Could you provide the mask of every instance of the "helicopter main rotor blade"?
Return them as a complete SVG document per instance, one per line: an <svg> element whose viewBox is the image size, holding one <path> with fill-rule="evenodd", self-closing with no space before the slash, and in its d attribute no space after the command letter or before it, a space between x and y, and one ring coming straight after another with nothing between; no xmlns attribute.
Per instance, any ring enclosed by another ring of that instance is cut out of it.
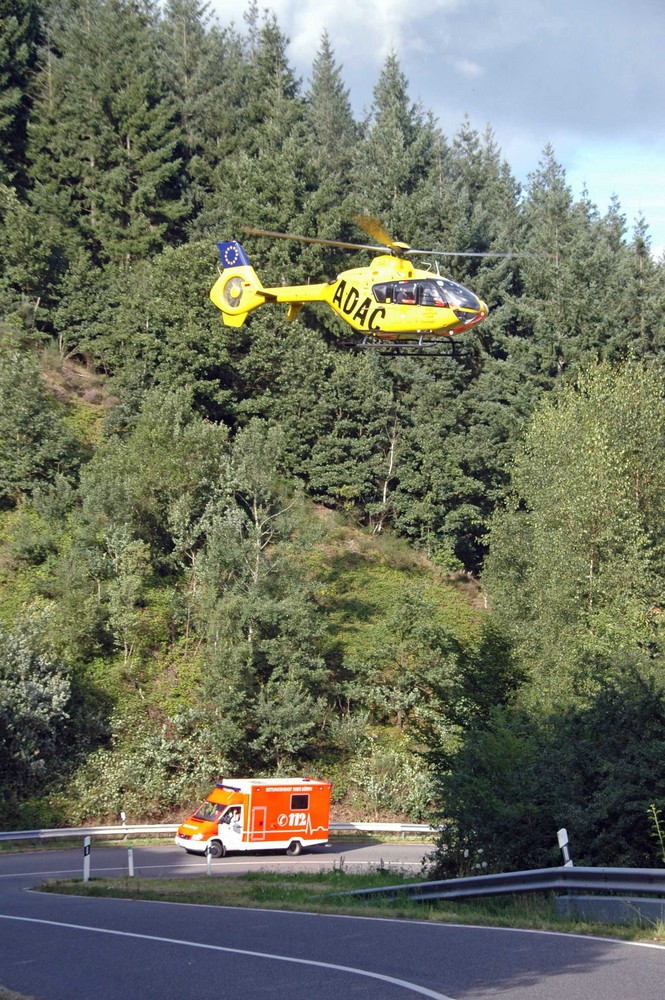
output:
<svg viewBox="0 0 665 1000"><path fill-rule="evenodd" d="M410 249L406 252L410 255L445 256L450 257L491 257L498 258L521 257L542 257L543 255L524 252L475 252L453 251Z"/></svg>
<svg viewBox="0 0 665 1000"><path fill-rule="evenodd" d="M369 235L382 243L383 247L388 247L399 256L403 256L407 253L412 252L410 246L403 242L397 241L390 235L382 224L375 217L367 215L357 214L352 216L353 221Z"/></svg>
<svg viewBox="0 0 665 1000"><path fill-rule="evenodd" d="M290 234L273 231L243 226L240 229L247 234L275 238L287 239L309 243L349 249L361 249L384 252L386 248L384 245L378 246L312 237L295 234Z"/></svg>
<svg viewBox="0 0 665 1000"><path fill-rule="evenodd" d="M535 255L527 253L499 252L475 252L427 250L414 249L408 244L394 240L379 220L372 216L357 214L352 216L357 225L374 238L381 242L399 256L425 255L438 256L494 257L511 257L515 256L530 257Z"/></svg>
<svg viewBox="0 0 665 1000"><path fill-rule="evenodd" d="M353 216L354 220L371 235L383 241L378 245L363 244L287 233L244 226L240 227L242 231L250 235L292 240L307 243L354 250L368 250L383 253L387 250L398 256L403 257L416 255L427 256L472 257L538 257L543 255L514 252L474 252L413 249L408 244L393 240L379 222L371 216Z"/></svg>

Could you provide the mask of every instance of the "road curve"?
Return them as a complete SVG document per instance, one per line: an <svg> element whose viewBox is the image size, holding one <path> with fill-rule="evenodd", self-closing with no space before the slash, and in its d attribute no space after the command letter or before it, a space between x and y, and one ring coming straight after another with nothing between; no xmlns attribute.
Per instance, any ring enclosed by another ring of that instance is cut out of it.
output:
<svg viewBox="0 0 665 1000"><path fill-rule="evenodd" d="M0 855L0 983L41 1000L194 1000L231 991L244 1000L279 998L286 1000L362 1000L402 1000L424 996L437 1000L590 1000L665 1000L665 948L638 946L609 940L568 935L402 921L50 895L29 891L40 880L81 874L82 853L70 850ZM206 877L206 863L166 847L134 849L135 870L138 877L174 873ZM347 844L296 859L271 857L270 864L289 867L370 864L366 848ZM127 852L121 848L93 848L91 874L119 874L126 870ZM418 864L414 845L380 845L382 863ZM226 859L214 863L214 876L235 870ZM257 858L244 858L242 864L251 866Z"/></svg>

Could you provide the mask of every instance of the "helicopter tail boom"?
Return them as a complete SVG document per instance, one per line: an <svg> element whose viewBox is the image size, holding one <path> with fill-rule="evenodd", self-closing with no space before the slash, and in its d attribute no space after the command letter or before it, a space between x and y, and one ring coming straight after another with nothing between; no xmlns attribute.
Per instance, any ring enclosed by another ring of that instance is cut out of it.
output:
<svg viewBox="0 0 665 1000"><path fill-rule="evenodd" d="M242 246L236 241L218 243L223 269L210 292L211 301L221 310L224 323L229 326L239 327L244 324L249 312L267 303L283 303L287 305L286 321L292 321L297 317L304 303L308 302L325 301L329 288L329 283L265 288L262 284Z"/></svg>

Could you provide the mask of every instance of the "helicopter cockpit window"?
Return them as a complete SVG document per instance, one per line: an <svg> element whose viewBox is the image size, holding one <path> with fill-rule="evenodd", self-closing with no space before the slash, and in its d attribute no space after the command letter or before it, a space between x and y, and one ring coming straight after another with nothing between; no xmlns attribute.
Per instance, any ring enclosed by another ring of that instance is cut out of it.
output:
<svg viewBox="0 0 665 1000"><path fill-rule="evenodd" d="M423 283L421 293L421 304L424 306L445 307L447 303L442 290L435 281L427 281Z"/></svg>
<svg viewBox="0 0 665 1000"><path fill-rule="evenodd" d="M376 301L382 303L387 302L391 302L393 298L393 283L383 283L381 284L377 284L373 286L373 293Z"/></svg>
<svg viewBox="0 0 665 1000"><path fill-rule="evenodd" d="M407 304L411 305L416 304L417 298L417 288L415 282L400 282L395 285L395 290L394 301L399 304Z"/></svg>
<svg viewBox="0 0 665 1000"><path fill-rule="evenodd" d="M443 296L452 307L464 307L476 310L480 308L479 301L475 295L470 290L459 284L449 279L437 279L435 283L441 291Z"/></svg>

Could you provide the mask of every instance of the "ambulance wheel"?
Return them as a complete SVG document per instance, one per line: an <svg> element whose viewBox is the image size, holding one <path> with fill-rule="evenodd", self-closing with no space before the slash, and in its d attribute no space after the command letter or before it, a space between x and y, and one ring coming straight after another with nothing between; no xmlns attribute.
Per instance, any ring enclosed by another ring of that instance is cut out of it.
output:
<svg viewBox="0 0 665 1000"><path fill-rule="evenodd" d="M289 856L295 857L300 855L302 851L302 845L299 841L295 840L289 844L286 850L286 854Z"/></svg>
<svg viewBox="0 0 665 1000"><path fill-rule="evenodd" d="M207 849L207 853L213 858L221 858L225 856L226 852L225 846L219 841L215 840L210 842Z"/></svg>

